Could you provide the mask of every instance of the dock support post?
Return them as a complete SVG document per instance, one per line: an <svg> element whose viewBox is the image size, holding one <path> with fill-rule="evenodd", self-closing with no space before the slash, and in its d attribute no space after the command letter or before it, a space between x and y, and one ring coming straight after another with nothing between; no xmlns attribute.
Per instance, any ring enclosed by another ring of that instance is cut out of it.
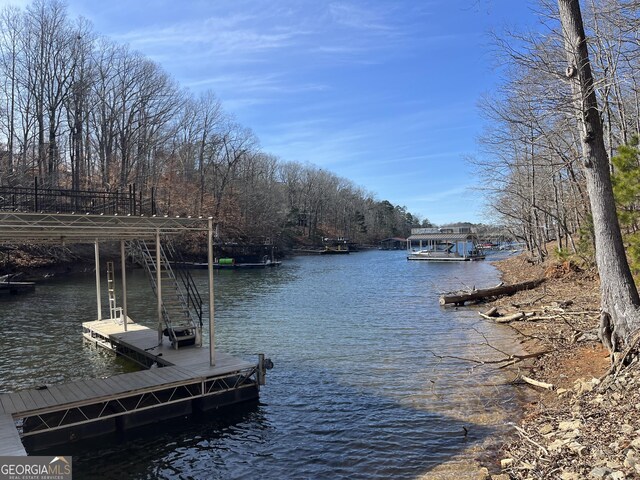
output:
<svg viewBox="0 0 640 480"><path fill-rule="evenodd" d="M161 255L160 234L159 230L156 230L156 237L155 241L156 245L156 274L157 296L157 306L158 328L158 343L162 344L163 337L162 326L163 321L162 316L162 297L161 274Z"/></svg>
<svg viewBox="0 0 640 480"><path fill-rule="evenodd" d="M95 241L95 261L96 283L97 307L97 319L102 321L101 298L100 272L100 262L99 247L98 238Z"/></svg>
<svg viewBox="0 0 640 480"><path fill-rule="evenodd" d="M259 354L258 368L257 375L258 385L264 385L266 384L265 377L265 357L263 353Z"/></svg>
<svg viewBox="0 0 640 480"><path fill-rule="evenodd" d="M127 295L126 272L125 245L125 241L121 239L120 244L121 255L122 285L122 311L124 326L124 331L126 332L128 328L127 323L128 323L127 302Z"/></svg>
<svg viewBox="0 0 640 480"><path fill-rule="evenodd" d="M215 366L215 333L214 310L214 288L213 283L214 279L213 274L213 221L212 217L208 217L208 266L209 308L209 330L210 366Z"/></svg>

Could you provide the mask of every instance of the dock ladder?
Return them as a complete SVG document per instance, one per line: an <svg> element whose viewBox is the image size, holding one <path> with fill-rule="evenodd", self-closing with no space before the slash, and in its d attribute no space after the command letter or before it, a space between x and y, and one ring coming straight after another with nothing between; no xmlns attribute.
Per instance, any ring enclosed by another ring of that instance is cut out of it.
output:
<svg viewBox="0 0 640 480"><path fill-rule="evenodd" d="M163 334L169 338L174 349L184 346L193 345L201 346L203 315L202 300L191 275L188 269L180 267L181 259L170 243L160 244L160 263L156 266L158 255L155 242L146 242L142 240L132 243L131 247L136 250L136 255L143 266L150 281L153 291L157 296L157 275L159 267L161 282L161 291L162 313L164 327ZM172 267L172 263L176 264L177 277Z"/></svg>
<svg viewBox="0 0 640 480"><path fill-rule="evenodd" d="M114 262L108 260L107 265L107 283L108 295L110 318L111 320L115 320L117 317L118 309L116 305L115 287L114 276Z"/></svg>

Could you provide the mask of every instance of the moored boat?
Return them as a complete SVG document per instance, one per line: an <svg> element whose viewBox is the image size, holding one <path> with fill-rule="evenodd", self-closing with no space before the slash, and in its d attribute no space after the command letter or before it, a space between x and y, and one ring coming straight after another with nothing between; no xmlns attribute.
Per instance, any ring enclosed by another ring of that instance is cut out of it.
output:
<svg viewBox="0 0 640 480"><path fill-rule="evenodd" d="M438 261L464 261L483 260L486 256L478 252L471 252L465 256L455 252L445 251L420 250L411 252L407 257L408 260Z"/></svg>

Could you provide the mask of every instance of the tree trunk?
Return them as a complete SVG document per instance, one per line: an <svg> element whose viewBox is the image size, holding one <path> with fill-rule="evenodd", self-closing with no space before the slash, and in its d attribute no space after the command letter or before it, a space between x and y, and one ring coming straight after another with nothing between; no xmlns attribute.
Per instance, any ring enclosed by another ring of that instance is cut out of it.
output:
<svg viewBox="0 0 640 480"><path fill-rule="evenodd" d="M520 291L532 289L543 283L546 280L543 278L532 280L509 285L501 285L494 287L484 289L480 289L469 292L454 293L442 295L439 300L440 305L455 304L463 304L468 301L485 300L483 299L498 297L506 295L511 295Z"/></svg>
<svg viewBox="0 0 640 480"><path fill-rule="evenodd" d="M559 10L564 37L565 50L568 62L566 73L572 86L577 116L582 129L581 144L583 152L584 169L594 226L596 254L596 260L601 282L601 315L600 338L610 351L617 351L624 347L640 326L640 315L638 311L640 299L627 262L616 210L609 170L609 163L604 141L602 124L596 96L580 8L579 0L558 0Z"/></svg>
<svg viewBox="0 0 640 480"><path fill-rule="evenodd" d="M50 186L59 186L57 182L58 153L57 144L57 113L54 106L52 106L49 111L48 146L48 161L47 170L50 180Z"/></svg>
<svg viewBox="0 0 640 480"><path fill-rule="evenodd" d="M14 153L15 121L16 90L16 65L17 57L15 39L12 39L11 72L11 87L10 110L9 126L8 153L8 174L11 175L14 169L14 160L13 162Z"/></svg>

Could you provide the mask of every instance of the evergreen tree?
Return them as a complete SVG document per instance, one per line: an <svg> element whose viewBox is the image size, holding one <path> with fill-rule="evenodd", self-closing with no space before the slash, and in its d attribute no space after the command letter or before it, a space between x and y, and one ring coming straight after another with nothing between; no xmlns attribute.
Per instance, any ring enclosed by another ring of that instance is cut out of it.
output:
<svg viewBox="0 0 640 480"><path fill-rule="evenodd" d="M640 273L640 232L638 227L640 223L640 151L638 147L639 141L637 135L627 145L623 145L618 148L618 154L612 158L614 169L612 180L620 224L624 234L624 239L627 246L627 253L633 274L637 278Z"/></svg>

